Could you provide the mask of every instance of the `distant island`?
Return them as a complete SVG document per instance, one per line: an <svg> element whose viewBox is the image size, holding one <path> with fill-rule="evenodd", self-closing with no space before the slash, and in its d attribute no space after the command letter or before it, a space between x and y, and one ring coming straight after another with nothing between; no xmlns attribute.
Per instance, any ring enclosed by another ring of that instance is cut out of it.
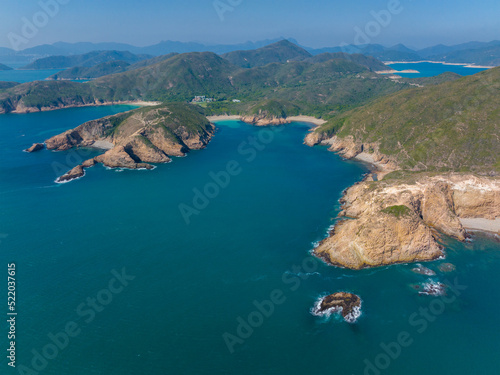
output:
<svg viewBox="0 0 500 375"><path fill-rule="evenodd" d="M470 42L453 45L446 45L440 44L420 49L412 49L400 43L392 46L385 46L378 44L354 44L320 48L300 47L314 56L326 53L362 54L383 61L398 61L405 62L430 61L451 63L472 64L478 66L500 66L500 41L494 40L489 42ZM47 56L69 56L80 55L98 51L128 51L136 55L158 56L173 53L183 53L207 51L231 58L229 55L236 51L242 52L256 50L281 40L279 39L266 40L229 45L205 45L200 43L169 41L163 41L157 44L143 47L139 47L123 43L67 43L61 42L33 47L20 51L16 51L6 48L0 49L0 62L3 57L10 57L14 56L21 61L30 60L34 58L43 59ZM299 46L298 42L293 39L288 39L288 41ZM65 68L79 66L79 65L64 66ZM126 60L118 57L113 60Z"/></svg>
<svg viewBox="0 0 500 375"><path fill-rule="evenodd" d="M228 60L211 52L178 54L149 63L144 59L142 67L98 78L88 83L50 81L21 84L0 91L0 113L23 113L79 106L142 101L163 103L89 122L44 141L45 146L53 151L90 146L108 149L101 155L87 161L60 177L59 183L82 177L85 169L99 163L112 167L152 168L151 163L169 162L170 158L205 146L214 134L213 121L225 118L238 118L255 125L279 125L298 119L313 119L317 126L306 136L305 143L311 146L322 144L347 159L355 158L371 164L373 171L361 182L347 190L341 201L343 209L339 220L330 234L315 250L315 254L331 264L356 269L406 262L426 261L445 256L438 237L442 234L464 241L471 227L496 232L500 213L500 160L499 117L496 94L500 87L500 67L466 77L447 73L436 77L394 80L376 73L386 65L370 57L329 52L315 57L287 40L254 51L236 52L227 55ZM195 97L214 99L191 103ZM33 146L33 151L44 146L40 143Z"/></svg>
<svg viewBox="0 0 500 375"><path fill-rule="evenodd" d="M10 67L0 63L0 71L5 71L12 70L14 69Z"/></svg>

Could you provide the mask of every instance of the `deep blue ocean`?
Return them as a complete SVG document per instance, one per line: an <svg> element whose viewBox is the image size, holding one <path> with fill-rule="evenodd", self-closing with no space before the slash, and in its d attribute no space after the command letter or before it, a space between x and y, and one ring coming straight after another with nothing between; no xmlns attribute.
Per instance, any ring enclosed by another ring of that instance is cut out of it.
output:
<svg viewBox="0 0 500 375"><path fill-rule="evenodd" d="M447 259L425 264L438 273L432 279L449 285L446 298L421 295L413 288L430 278L412 272L413 265L400 265L360 271L352 271L328 266L308 254L315 242L321 240L337 214L342 191L361 179L368 169L362 164L343 160L323 147L309 148L302 143L309 126L297 123L271 129L254 127L235 121L217 123L219 130L208 147L150 171L110 170L100 166L89 169L84 178L65 184L53 183L57 176L96 153L91 150L27 153L21 150L83 122L129 109L122 105L28 114L0 116L0 272L4 273L0 283L4 315L0 343L4 355L0 360L0 374L92 375L189 374L289 374L494 375L500 374L500 325L499 320L500 244L496 238L478 234L467 244L444 238ZM310 311L320 296L338 291L356 292L363 300L362 314L357 323L350 325L335 315L328 319L313 316ZM16 263L16 351L16 369L8 368L7 271L10 263ZM437 267L444 262L454 263L456 272L442 273ZM193 208L187 221L182 215L179 206Z"/></svg>
<svg viewBox="0 0 500 375"><path fill-rule="evenodd" d="M50 76L57 73L61 71L61 69L37 70L19 70L15 69L17 70L0 71L0 81L6 81L23 83L35 81L44 80Z"/></svg>
<svg viewBox="0 0 500 375"><path fill-rule="evenodd" d="M440 63L421 62L417 63L404 63L386 64L391 68L398 71L409 70L415 70L420 73L395 73L403 77L413 78L422 77L430 77L438 75L447 72L452 72L463 76L472 75L484 70L487 68L467 67L464 65L448 65Z"/></svg>

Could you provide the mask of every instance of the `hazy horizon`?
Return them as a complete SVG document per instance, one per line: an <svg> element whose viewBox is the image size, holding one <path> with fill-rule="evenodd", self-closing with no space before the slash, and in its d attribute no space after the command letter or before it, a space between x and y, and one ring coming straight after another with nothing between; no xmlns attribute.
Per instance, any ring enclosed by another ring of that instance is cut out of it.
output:
<svg viewBox="0 0 500 375"><path fill-rule="evenodd" d="M3 16L0 25L0 46L20 50L44 44L51 44L61 41L69 43L86 42L108 42L125 43L137 46L153 45L165 40L185 42L196 42L208 45L221 44L234 44L284 37L296 39L301 45L314 48L330 47L346 44L360 44L364 42L389 46L401 43L409 47L418 49L440 44L452 45L473 41L487 42L499 38L497 15L500 11L500 3L488 0L479 7L475 4L463 4L445 0L437 4L427 0L417 2L409 0L358 1L354 4L320 0L312 4L297 0L279 0L269 3L258 0L251 2L243 0L219 0L211 1L193 0L189 4L153 1L138 6L136 2L111 0L105 3L89 0L84 3L67 0L42 0L31 4L8 3L3 5Z"/></svg>
<svg viewBox="0 0 500 375"><path fill-rule="evenodd" d="M23 49L27 49L44 45L53 45L59 43L77 44L78 43L89 43L96 44L105 43L128 44L132 46L141 48L156 45L163 42L195 43L206 45L207 46L224 45L238 45L248 43L256 43L268 40L271 41L279 39L293 40L297 41L300 46L317 49L337 47L342 44L337 44L312 46L302 42L296 38L292 37L285 37L279 36L277 37L273 37L251 40L240 40L229 43L213 43L200 40L179 40L167 39L152 41L148 43L137 44L124 41L109 40L95 41L84 40L74 41L58 40L51 42L36 44ZM370 43L384 46L389 48L399 44L402 44L407 47L414 50L418 50L439 45L445 45L449 46L474 42L481 42L488 43L499 39L469 40L465 40L454 43L441 43L439 42L426 45L418 46L403 42L389 43ZM0 46L0 47L11 48L10 46Z"/></svg>

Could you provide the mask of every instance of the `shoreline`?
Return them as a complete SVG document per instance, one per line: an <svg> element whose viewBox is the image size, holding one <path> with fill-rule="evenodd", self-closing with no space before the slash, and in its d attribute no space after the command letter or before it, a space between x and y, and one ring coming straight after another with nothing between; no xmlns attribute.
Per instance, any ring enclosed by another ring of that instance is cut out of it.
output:
<svg viewBox="0 0 500 375"><path fill-rule="evenodd" d="M500 217L493 220L481 218L460 218L460 222L465 229L473 231L478 231L491 233L500 234Z"/></svg>
<svg viewBox="0 0 500 375"><path fill-rule="evenodd" d="M399 64L408 64L425 63L429 63L446 65L453 66L463 66L467 68L475 68L488 69L495 68L495 66L488 66L476 65L472 63L450 63L438 61L432 61L424 60L422 61L384 61L382 62L386 65Z"/></svg>
<svg viewBox="0 0 500 375"><path fill-rule="evenodd" d="M22 110L17 110L10 112L4 113L0 113L1 114L5 114L9 113L14 114L24 114L42 112L46 112L59 110L73 108L98 107L102 106L121 105L135 105L141 107L156 106L161 104L161 102L151 102L143 101L137 100L139 101L123 101L111 102L95 103L87 104L67 105L60 107L43 107L39 109L35 110L30 110L33 108L26 108Z"/></svg>
<svg viewBox="0 0 500 375"><path fill-rule="evenodd" d="M381 180L388 174L397 170L398 169L388 168L386 164L375 161L373 155L365 152L362 152L354 157L353 160L363 163L368 165L369 169L369 173L363 180L363 181L367 179L371 176L373 180Z"/></svg>
<svg viewBox="0 0 500 375"><path fill-rule="evenodd" d="M399 71L395 70L391 70L377 71L374 73L383 75L388 74L395 74L399 73L408 74L419 74L422 72L415 70L408 69L406 70Z"/></svg>
<svg viewBox="0 0 500 375"><path fill-rule="evenodd" d="M312 124L316 126L322 125L327 122L325 120L316 118L311 116L300 115L298 116L291 116L284 119L288 122L304 122ZM207 116L207 119L211 122L235 120L243 121L244 116L238 115L216 115L212 116Z"/></svg>
<svg viewBox="0 0 500 375"><path fill-rule="evenodd" d="M354 269L370 268L401 263L411 263L434 260L443 256L442 249L438 243L439 233L462 241L467 238L467 232L475 231L500 236L500 216L494 205L487 208L477 208L494 202L494 191L500 192L500 182L496 179L456 173L429 176L423 175L415 182L404 178L380 182L387 174L400 169L389 158L377 152L358 152L353 142L348 140L338 141L334 137L329 139L307 135L305 141L310 147L317 144L330 145L330 150L341 156L365 165L369 171L359 181L345 189L339 201L342 209L336 219L336 223L324 239L314 246L312 254L332 266ZM441 188L446 185L453 192L452 197L453 217L448 220L440 220L445 216L447 197ZM380 248L380 241L384 241L384 246L398 246L399 250L389 256L374 249ZM391 210L401 210L402 205L406 207L408 213L394 215ZM378 233L391 232L390 240ZM486 195L477 195L474 191L480 191ZM414 205L416 201L427 203ZM474 219L462 219L459 215ZM416 251L407 251L412 248Z"/></svg>

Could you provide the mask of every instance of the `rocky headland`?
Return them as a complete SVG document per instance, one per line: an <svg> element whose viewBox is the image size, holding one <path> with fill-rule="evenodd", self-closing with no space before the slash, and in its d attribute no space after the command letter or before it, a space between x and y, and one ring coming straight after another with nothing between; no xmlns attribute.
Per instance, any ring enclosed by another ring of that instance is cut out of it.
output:
<svg viewBox="0 0 500 375"><path fill-rule="evenodd" d="M500 216L500 180L489 177L481 177L468 174L451 173L442 175L419 175L409 179L393 179L378 181L363 181L348 189L341 200L342 210L339 215L339 220L330 234L315 250L315 254L333 265L356 269L394 264L434 260L444 255L439 239L441 233L464 242L468 235L461 221L462 218L482 218L486 220L493 220Z"/></svg>
<svg viewBox="0 0 500 375"><path fill-rule="evenodd" d="M154 168L150 163L165 163L170 162L172 156L183 156L190 151L204 148L209 142L214 134L215 128L196 108L187 104L173 104L142 108L96 120L90 121L70 130L46 140L45 144L48 150L63 151L80 147L95 147L100 148L106 145L109 149L103 154L88 160L72 169L56 181L65 182L84 176L85 169L100 163L111 168L146 169Z"/></svg>

